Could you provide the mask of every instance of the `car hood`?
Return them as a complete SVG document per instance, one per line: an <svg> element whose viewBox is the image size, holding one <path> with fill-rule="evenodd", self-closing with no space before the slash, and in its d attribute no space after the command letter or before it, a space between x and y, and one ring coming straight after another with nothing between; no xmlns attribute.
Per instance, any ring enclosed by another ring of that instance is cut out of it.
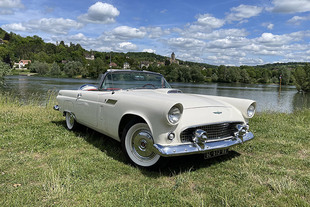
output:
<svg viewBox="0 0 310 207"><path fill-rule="evenodd" d="M157 89L155 90L139 90L127 91L132 94L130 95L135 95L140 97L141 98L149 99L153 99L172 102L179 103L183 105L184 109L198 108L211 107L231 107L231 105L222 101L216 100L216 97L211 97L205 96L193 94L182 93L178 90L174 89Z"/></svg>

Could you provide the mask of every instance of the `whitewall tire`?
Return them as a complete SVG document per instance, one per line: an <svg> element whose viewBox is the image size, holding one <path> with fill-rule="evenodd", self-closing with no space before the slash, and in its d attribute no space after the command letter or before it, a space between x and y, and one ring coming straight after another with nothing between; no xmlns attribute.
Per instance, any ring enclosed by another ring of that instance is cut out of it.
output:
<svg viewBox="0 0 310 207"><path fill-rule="evenodd" d="M77 124L75 120L75 118L73 114L69 112L66 112L66 125L69 130L73 130L76 126Z"/></svg>
<svg viewBox="0 0 310 207"><path fill-rule="evenodd" d="M124 131L122 138L122 148L125 153L131 162L132 162L136 165L142 167L152 167L158 163L161 157L153 151L154 147L153 146L154 143L152 135L150 129L146 123L132 123L127 126Z"/></svg>

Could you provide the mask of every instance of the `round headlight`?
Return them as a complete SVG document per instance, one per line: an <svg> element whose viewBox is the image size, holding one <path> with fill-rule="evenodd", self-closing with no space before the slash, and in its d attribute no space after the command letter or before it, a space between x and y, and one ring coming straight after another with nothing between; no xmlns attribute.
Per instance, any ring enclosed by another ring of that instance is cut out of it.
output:
<svg viewBox="0 0 310 207"><path fill-rule="evenodd" d="M180 105L176 105L174 106L169 110L168 115L168 120L171 124L175 124L178 123L181 117L182 113L182 107L178 106Z"/></svg>
<svg viewBox="0 0 310 207"><path fill-rule="evenodd" d="M250 118L254 116L255 112L255 106L253 103L252 106L251 104L247 110L247 114L249 118L250 116Z"/></svg>

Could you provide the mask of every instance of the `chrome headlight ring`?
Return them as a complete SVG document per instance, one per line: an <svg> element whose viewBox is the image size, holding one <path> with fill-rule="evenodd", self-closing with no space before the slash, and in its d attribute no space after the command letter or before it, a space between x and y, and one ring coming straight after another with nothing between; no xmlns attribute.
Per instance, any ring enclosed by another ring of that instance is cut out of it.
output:
<svg viewBox="0 0 310 207"><path fill-rule="evenodd" d="M255 103L254 103L250 105L247 110L247 115L250 119L251 118L254 116L256 108L255 105Z"/></svg>
<svg viewBox="0 0 310 207"><path fill-rule="evenodd" d="M168 122L172 125L174 125L178 123L181 118L183 112L183 108L182 104L175 104L169 111L167 117Z"/></svg>

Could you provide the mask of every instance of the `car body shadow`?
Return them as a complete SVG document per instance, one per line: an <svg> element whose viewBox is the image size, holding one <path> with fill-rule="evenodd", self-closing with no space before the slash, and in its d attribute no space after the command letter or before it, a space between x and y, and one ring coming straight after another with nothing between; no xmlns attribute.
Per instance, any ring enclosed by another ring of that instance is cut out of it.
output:
<svg viewBox="0 0 310 207"><path fill-rule="evenodd" d="M182 173L190 171L194 171L203 168L207 168L213 165L219 164L230 160L241 155L237 152L232 150L228 154L208 159L204 159L203 154L192 155L182 156L175 157L163 158L163 164L159 167L149 169L137 167L143 174L150 177L171 176ZM87 127L79 125L79 127L72 131L76 136L81 137L90 144L97 148L101 151L114 159L127 165L131 165L132 167L136 167L130 164L130 163L126 158L121 149L121 146L119 142L109 137ZM57 125L62 127L67 128L65 121L55 121L51 122Z"/></svg>

